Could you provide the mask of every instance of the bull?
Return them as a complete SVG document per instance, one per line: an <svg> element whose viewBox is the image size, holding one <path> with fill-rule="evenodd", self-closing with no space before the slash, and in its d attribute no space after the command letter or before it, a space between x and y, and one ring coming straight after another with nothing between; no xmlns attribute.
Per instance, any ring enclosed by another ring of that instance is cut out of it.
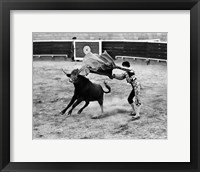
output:
<svg viewBox="0 0 200 172"><path fill-rule="evenodd" d="M70 116L71 115L74 108L83 101L85 101L85 104L78 112L79 115L83 110L85 108L88 106L90 101L98 101L99 104L101 109L101 113L103 114L103 99L104 93L110 93L111 91L111 89L109 85L104 81L104 83L108 91L104 91L101 85L93 83L87 78L81 75L79 75L79 71L78 69L74 69L71 73L72 74L67 74L63 69L63 71L69 79L70 82L74 84L75 90L74 89L74 94L66 108L63 109L60 113L62 116L66 112L68 108L72 107L68 112L68 116Z"/></svg>

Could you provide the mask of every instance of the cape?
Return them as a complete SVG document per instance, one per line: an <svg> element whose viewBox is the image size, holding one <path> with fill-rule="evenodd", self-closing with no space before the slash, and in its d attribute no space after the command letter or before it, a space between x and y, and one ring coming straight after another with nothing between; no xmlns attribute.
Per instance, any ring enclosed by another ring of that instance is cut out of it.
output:
<svg viewBox="0 0 200 172"><path fill-rule="evenodd" d="M114 62L113 58L105 51L101 55L95 54L94 54L90 52L88 54L87 53L83 59L83 65L80 70L80 74L84 75L88 75L89 73L93 73L101 75L103 75L107 76L112 79L112 70L117 68L122 70L127 71L127 69L117 66L116 65Z"/></svg>

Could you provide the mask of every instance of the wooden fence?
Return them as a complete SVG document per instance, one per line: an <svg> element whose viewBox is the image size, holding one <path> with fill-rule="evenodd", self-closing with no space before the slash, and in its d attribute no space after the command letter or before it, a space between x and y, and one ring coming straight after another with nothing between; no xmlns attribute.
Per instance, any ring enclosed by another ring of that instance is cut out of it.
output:
<svg viewBox="0 0 200 172"><path fill-rule="evenodd" d="M101 48L100 52L104 52L105 50L114 58L121 56L132 57L139 57L149 59L154 59L167 60L167 43L156 42L134 41L105 41L101 40L103 41L99 41L101 45L97 48ZM72 41L42 41L38 42L37 41L33 42L33 57L48 56L52 56L53 59L56 56L62 56L70 58L75 55L76 57L76 52L75 54L73 50ZM77 50L79 48L81 47L75 46ZM77 41L77 45L81 44ZM96 47L90 47L93 49ZM75 44L76 45L76 41Z"/></svg>
<svg viewBox="0 0 200 172"><path fill-rule="evenodd" d="M61 41L63 42L57 41L38 41L40 42L35 41L34 43L33 41L33 58L36 59L36 58L41 59L43 56L45 59L49 59L48 56L52 58L49 58L55 60L55 58L59 57L63 57L64 59L68 59L66 58L71 57L73 52L71 51L72 47L72 41L65 41L67 42Z"/></svg>
<svg viewBox="0 0 200 172"><path fill-rule="evenodd" d="M167 43L159 43L141 42L112 42L108 41L110 42L102 42L102 51L104 51L106 50L113 58L117 56L125 56L138 57L142 57L152 59L150 58L158 59L167 60Z"/></svg>

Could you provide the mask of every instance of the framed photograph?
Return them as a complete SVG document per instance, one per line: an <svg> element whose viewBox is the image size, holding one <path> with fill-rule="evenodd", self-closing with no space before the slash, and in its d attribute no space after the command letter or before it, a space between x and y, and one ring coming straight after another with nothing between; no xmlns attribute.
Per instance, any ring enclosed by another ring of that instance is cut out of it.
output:
<svg viewBox="0 0 200 172"><path fill-rule="evenodd" d="M104 1L96 0L92 1L44 0L9 0L0 2L1 20L0 39L0 80L1 91L0 134L0 171L64 171L125 171L129 170L136 171L200 171L199 134L199 87L199 32L200 2L196 0L152 1L140 1L132 0L128 1L116 0Z"/></svg>

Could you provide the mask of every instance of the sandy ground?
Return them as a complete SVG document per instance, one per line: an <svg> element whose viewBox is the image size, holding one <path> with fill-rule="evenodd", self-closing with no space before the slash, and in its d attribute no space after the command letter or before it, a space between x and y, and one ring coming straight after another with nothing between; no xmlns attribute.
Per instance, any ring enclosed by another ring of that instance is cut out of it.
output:
<svg viewBox="0 0 200 172"><path fill-rule="evenodd" d="M62 67L66 71L70 73L73 69L81 66L82 62L56 61L34 61L33 64L33 139L167 139L167 64L163 62L163 63L152 62L149 66L143 61L136 61L130 60L133 67L142 86L141 92L143 105L141 109L141 119L132 122L129 115L131 108L127 101L127 98L131 90L131 86L127 84L125 80L121 81L114 79L112 80L105 76L101 76L93 74L89 74L89 79L93 82L101 84L106 91L106 87L102 84L105 79L112 89L111 93L104 95L104 108L105 114L96 119L92 119L92 115L101 114L100 105L96 102L91 102L87 108L79 115L77 113L84 103L82 103L74 109L71 117L67 117L67 113L63 116L56 116L69 102L73 94L74 88L62 71ZM122 60L117 60L116 63L121 64ZM120 70L114 70L114 73L120 73Z"/></svg>

